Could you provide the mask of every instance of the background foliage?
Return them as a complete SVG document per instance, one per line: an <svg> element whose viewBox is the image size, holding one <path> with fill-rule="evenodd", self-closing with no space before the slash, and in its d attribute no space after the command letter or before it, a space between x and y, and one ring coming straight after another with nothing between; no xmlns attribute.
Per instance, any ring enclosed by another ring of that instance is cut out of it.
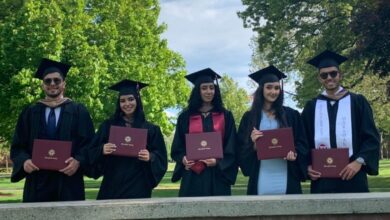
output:
<svg viewBox="0 0 390 220"><path fill-rule="evenodd" d="M17 117L23 107L43 97L40 87L40 81L32 77L42 57L49 58L71 64L73 66L67 77L67 83L66 96L86 105L90 112L96 126L106 118L113 113L117 95L107 89L110 85L125 78L142 81L151 85L142 91L143 102L147 117L151 121L161 126L165 134L172 132L173 127L163 109L171 107L179 107L185 104L189 89L183 76L186 74L184 61L180 55L170 50L167 46L167 40L159 38L167 26L157 24L160 9L158 0L111 1L107 0L49 0L37 0L31 1L5 0L0 2L0 103L1 107L0 114L1 122L0 126L2 141L9 141L12 135Z"/></svg>
<svg viewBox="0 0 390 220"><path fill-rule="evenodd" d="M254 41L254 64L270 63L287 72L297 72L300 79L296 80L297 92L295 99L300 107L304 106L305 102L314 97L320 92L321 86L316 78L318 70L306 63L310 58L326 49L330 49L349 57L348 61L340 67L344 77L343 86L352 91L363 94L368 99L372 106L376 123L383 137L383 147L388 147L390 134L390 78L389 74L390 66L390 1L382 0L282 0L278 1L268 0L241 0L246 8L237 14L243 19L244 26L252 29L256 34Z"/></svg>

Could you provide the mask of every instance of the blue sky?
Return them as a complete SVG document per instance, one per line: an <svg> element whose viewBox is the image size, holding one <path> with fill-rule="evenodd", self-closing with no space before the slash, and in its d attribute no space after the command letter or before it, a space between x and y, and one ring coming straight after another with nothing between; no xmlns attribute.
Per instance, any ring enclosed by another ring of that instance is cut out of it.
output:
<svg viewBox="0 0 390 220"><path fill-rule="evenodd" d="M186 62L186 68L189 73L194 72L209 67L221 74L226 73L239 83L240 87L245 88L249 93L253 93L254 89L249 86L247 75L254 71L250 66L251 60L252 50L250 46L252 37L256 34L250 29L244 28L242 20L237 16L237 12L245 9L240 0L160 0L161 11L160 12L159 22L167 24L168 28L161 37L167 39L169 48L181 54ZM296 107L291 99L284 103L289 106ZM292 85L288 84L284 86L290 91L293 91ZM289 98L289 96L284 97Z"/></svg>

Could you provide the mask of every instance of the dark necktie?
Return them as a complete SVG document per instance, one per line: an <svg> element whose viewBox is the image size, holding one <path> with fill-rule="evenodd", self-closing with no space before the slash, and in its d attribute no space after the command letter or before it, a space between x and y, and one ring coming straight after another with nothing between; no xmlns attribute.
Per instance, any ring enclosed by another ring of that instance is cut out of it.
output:
<svg viewBox="0 0 390 220"><path fill-rule="evenodd" d="M47 125L47 133L49 137L49 138L53 138L55 137L56 127L56 118L54 108L51 108L50 111L48 118Z"/></svg>

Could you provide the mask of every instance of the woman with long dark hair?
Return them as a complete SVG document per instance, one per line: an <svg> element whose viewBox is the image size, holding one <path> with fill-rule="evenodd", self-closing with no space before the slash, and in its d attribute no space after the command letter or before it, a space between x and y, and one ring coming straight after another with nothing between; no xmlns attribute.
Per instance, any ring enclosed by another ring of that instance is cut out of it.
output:
<svg viewBox="0 0 390 220"><path fill-rule="evenodd" d="M187 75L186 78L195 85L189 98L187 108L179 115L176 126L176 130L172 145L171 156L176 163L172 179L175 182L181 179L179 194L180 197L193 196L206 196L227 195L231 195L231 187L235 182L237 171L237 166L235 158L235 142L236 130L234 120L232 113L224 108L218 84L214 84L214 80L218 80L219 75L209 68ZM203 160L195 161L187 159L186 149L185 134L191 133L210 132L214 131L222 133L223 151L223 159L210 158Z"/></svg>
<svg viewBox="0 0 390 220"><path fill-rule="evenodd" d="M295 194L302 193L300 182L306 179L306 173L307 167L305 157L307 155L306 140L299 112L283 105L283 89L280 81L287 76L273 66L269 66L250 75L251 78L258 83L258 87L255 93L251 109L242 116L238 132L238 157L240 167L244 175L249 177L247 194L252 195L279 194ZM290 151L284 158L276 159L258 160L255 143L257 139L262 138L264 130L271 130L285 127L292 127L296 153Z"/></svg>
<svg viewBox="0 0 390 220"><path fill-rule="evenodd" d="M167 169L167 155L166 148L162 134L159 127L147 121L142 107L142 103L139 90L146 86L146 84L129 80L123 80L109 88L120 93L116 105L116 110L112 117L103 122L93 140L90 150L94 176L96 178L103 176L103 178L97 199L113 199L136 198L150 198L153 188L156 187L163 177ZM130 157L111 155L117 149L114 144L108 143L111 126L117 126L147 129L147 144L146 149L139 151L138 157Z"/></svg>

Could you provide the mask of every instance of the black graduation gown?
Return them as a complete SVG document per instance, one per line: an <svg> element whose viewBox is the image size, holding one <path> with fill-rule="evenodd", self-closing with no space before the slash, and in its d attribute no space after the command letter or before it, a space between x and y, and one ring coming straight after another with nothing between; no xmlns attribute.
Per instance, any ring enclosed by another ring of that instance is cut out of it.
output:
<svg viewBox="0 0 390 220"><path fill-rule="evenodd" d="M344 97L350 94L351 96L351 111L353 155L350 157L350 161L352 161L359 157L364 158L366 165L363 165L361 171L356 174L350 181L344 181L340 179L322 178L311 182L311 193L325 193L360 192L368 192L367 174L372 175L377 175L378 173L380 152L380 137L374 122L372 110L364 96L348 92ZM329 114L330 140L332 148L337 148L335 129L336 118L338 109L339 102L337 100L333 106L329 102L333 101L326 96L320 95L316 98L307 102L303 111L302 115L310 149L315 148L314 136L315 132L314 127L316 100L318 99L327 100L328 114ZM307 159L309 164L311 164L311 155Z"/></svg>
<svg viewBox="0 0 390 220"><path fill-rule="evenodd" d="M117 199L140 198L150 198L153 190L158 184L166 173L167 167L167 154L163 136L159 127L148 122L146 122L140 127L148 130L147 139L147 149L150 153L150 161L146 162L142 161L137 158L109 155L103 155L103 144L108 143L110 127L111 125L120 126L125 126L124 120L117 121L107 120L103 122L94 138L89 150L93 166L95 171L94 178L97 178L103 175L103 179L96 199Z"/></svg>
<svg viewBox="0 0 390 220"><path fill-rule="evenodd" d="M298 194L302 193L300 182L306 180L307 168L307 162L306 160L308 152L305 134L299 112L288 107L283 107L286 117L288 127L292 127L295 147L297 153L297 157L296 161L287 161L287 185L286 194ZM247 195L257 195L259 170L261 165L261 161L257 159L257 152L253 149L254 144L251 139L250 135L253 128L249 123L253 120L250 116L249 112L246 112L241 119L237 137L238 141L238 159L239 165L244 176L249 176L247 191ZM258 128L260 122L256 122L256 127Z"/></svg>
<svg viewBox="0 0 390 220"><path fill-rule="evenodd" d="M11 182L17 182L26 177L23 196L23 202L63 201L78 200L85 200L83 174L88 162L86 147L92 139L94 134L94 129L92 120L87 110L83 105L71 101L62 104L61 111L58 122L55 140L72 141L72 156L80 162L80 167L76 173L72 176L68 176L60 172L42 170L33 172L29 175L24 171L23 164L27 159L31 159L33 143L33 139L48 139L46 133L45 110L46 106L40 103L30 106L23 110L18 119L11 147L11 158L13 162L13 170L11 178Z"/></svg>
<svg viewBox="0 0 390 220"><path fill-rule="evenodd" d="M216 167L206 167L201 174L197 174L190 170L186 170L182 162L183 157L186 155L185 142L185 134L189 132L189 120L190 116L188 111L185 111L180 114L177 121L175 134L172 145L171 154L172 159L176 162L176 164L172 178L172 182L175 182L181 179L179 194L180 197L199 196L231 195L231 185L234 185L238 170L235 158L236 130L233 116L230 111L224 110L225 128L223 140L223 159L217 161ZM214 131L211 111L207 117L202 116L203 132L210 132Z"/></svg>

